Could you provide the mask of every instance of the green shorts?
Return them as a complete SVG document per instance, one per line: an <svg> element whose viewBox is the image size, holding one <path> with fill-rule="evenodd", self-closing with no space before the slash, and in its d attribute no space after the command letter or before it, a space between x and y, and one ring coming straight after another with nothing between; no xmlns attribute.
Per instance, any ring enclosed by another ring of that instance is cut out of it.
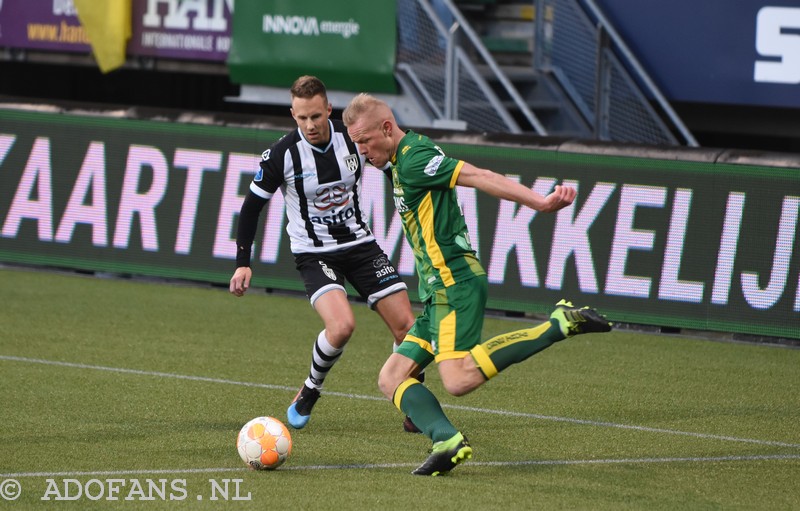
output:
<svg viewBox="0 0 800 511"><path fill-rule="evenodd" d="M438 362L445 360L465 357L473 347L481 342L488 288L487 276L482 275L455 284L449 287L435 291L434 295L425 303L422 313L416 320L397 352L415 361L420 367L424 367L434 360Z"/></svg>

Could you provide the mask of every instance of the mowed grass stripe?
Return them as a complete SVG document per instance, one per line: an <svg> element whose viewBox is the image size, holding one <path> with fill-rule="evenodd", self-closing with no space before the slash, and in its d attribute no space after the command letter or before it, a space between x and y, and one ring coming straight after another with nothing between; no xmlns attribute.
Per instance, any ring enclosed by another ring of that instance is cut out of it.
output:
<svg viewBox="0 0 800 511"><path fill-rule="evenodd" d="M581 465L632 464L677 463L707 463L782 460L800 459L800 454L780 454L778 455L763 455L700 457L631 458L611 459L551 460L489 461L484 462L471 460L466 467L496 467L534 466ZM0 474L1 478L68 477L74 478L83 477L159 475L206 474L238 472L251 473L250 469L244 467L240 468L220 467L216 468L170 469L98 471L25 472ZM416 463L383 463L379 464L308 465L304 466L282 466L280 471L346 470L358 470L389 469L409 467L417 467Z"/></svg>
<svg viewBox="0 0 800 511"><path fill-rule="evenodd" d="M779 447L800 448L800 444L693 432L682 431L600 421L526 413L507 410L499 410L448 404L442 404L443 408L455 409L479 413L510 416L560 422L599 427L606 427L672 435L680 435L706 439L756 444ZM296 392L295 387L249 382L237 381L217 378L124 368L119 368L78 363L29 358L6 355L0 355L0 360L93 370L153 377L167 378L250 387ZM324 395L353 399L379 401L386 401L382 397L326 391Z"/></svg>

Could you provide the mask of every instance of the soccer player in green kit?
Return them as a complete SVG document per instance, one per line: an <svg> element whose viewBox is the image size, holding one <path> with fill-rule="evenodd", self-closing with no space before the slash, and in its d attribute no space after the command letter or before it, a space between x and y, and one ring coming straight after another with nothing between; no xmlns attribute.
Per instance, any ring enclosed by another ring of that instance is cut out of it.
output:
<svg viewBox="0 0 800 511"><path fill-rule="evenodd" d="M508 333L481 342L488 283L486 274L470 244L467 228L455 191L455 185L472 187L501 199L510 200L541 212L553 212L572 204L576 194L574 187L558 186L546 197L499 174L447 156L428 137L400 129L391 110L386 103L367 94L360 94L353 99L342 114L350 136L364 156L379 169L391 161L394 200L407 239L413 250L423 310L397 351L388 358L379 375L379 389L434 443L430 455L412 474L434 476L446 473L473 455L468 441L446 417L436 397L415 378L420 371L435 359L445 390L456 397L467 394L511 365L522 361L557 342L577 334L611 331L611 324L593 308L576 308L564 299L557 304L548 321L537 326Z"/></svg>

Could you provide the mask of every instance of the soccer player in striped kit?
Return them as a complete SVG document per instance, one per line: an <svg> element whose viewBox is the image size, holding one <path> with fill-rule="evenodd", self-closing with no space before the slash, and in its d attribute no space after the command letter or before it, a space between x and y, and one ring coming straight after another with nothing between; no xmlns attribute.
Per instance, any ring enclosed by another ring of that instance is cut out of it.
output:
<svg viewBox="0 0 800 511"><path fill-rule="evenodd" d="M279 188L285 200L291 249L312 306L325 324L314 343L309 375L287 411L288 424L298 429L305 427L328 374L342 353L355 328L355 319L345 291L345 281L349 282L386 323L398 346L414 321L406 286L370 231L365 213L361 208L361 179L365 161L340 121L330 120L331 108L324 83L314 76L301 76L291 87L291 113L298 127L284 136L263 154L259 169L244 200L238 220L236 270L230 281L230 293L240 297L249 289L251 276L251 249L261 211ZM415 429L409 420L403 423L406 430Z"/></svg>

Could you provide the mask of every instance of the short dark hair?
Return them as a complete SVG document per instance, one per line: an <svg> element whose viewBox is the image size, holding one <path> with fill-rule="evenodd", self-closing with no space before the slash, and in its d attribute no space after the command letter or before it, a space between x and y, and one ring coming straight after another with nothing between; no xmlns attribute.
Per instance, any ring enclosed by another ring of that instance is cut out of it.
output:
<svg viewBox="0 0 800 511"><path fill-rule="evenodd" d="M314 76L305 75L296 79L290 90L291 96L293 98L299 98L308 99L318 95L321 95L327 102L327 93L325 85L321 80Z"/></svg>

